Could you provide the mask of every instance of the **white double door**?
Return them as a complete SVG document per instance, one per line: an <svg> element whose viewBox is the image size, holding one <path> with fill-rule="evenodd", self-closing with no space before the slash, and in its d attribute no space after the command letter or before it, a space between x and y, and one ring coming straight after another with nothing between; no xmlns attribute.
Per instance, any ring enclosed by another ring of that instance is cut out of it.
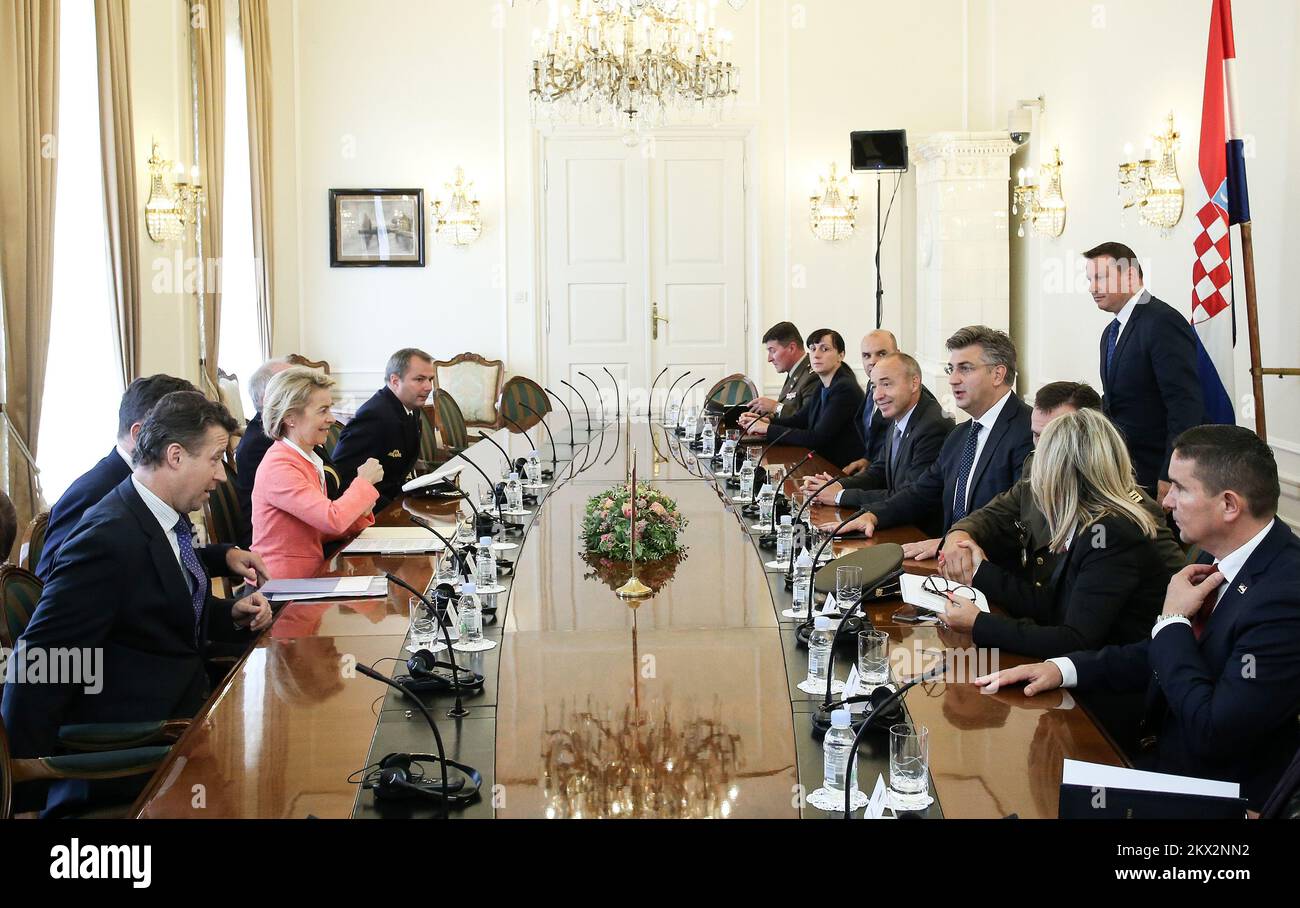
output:
<svg viewBox="0 0 1300 908"><path fill-rule="evenodd" d="M595 418L598 414L595 383L612 419L616 381L625 413L630 399L634 416L645 417L649 385L667 368L655 387L655 414L662 412L665 390L687 371L672 394L674 400L701 378L692 396L697 403L718 378L744 371L747 345L746 234L743 137L675 138L658 136L639 147L628 148L617 138L552 138L545 144L544 221L547 272L545 320L548 386L564 395L563 378L585 396Z"/></svg>

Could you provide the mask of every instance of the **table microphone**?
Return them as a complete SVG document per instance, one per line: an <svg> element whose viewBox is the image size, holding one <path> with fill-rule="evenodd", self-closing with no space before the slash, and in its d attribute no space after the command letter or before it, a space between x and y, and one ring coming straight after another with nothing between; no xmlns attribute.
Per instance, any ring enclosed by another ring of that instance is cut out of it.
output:
<svg viewBox="0 0 1300 908"><path fill-rule="evenodd" d="M409 591L422 602L443 633L444 641L448 648L448 655L452 672L452 687L456 697L455 706L446 714L452 718L462 718L469 715L469 711L463 704L462 690L465 686L481 691L484 684L483 676L468 669L461 669L457 664L448 626L441 620L435 607L422 592L390 572L385 572L384 576L389 582ZM463 673L468 678L467 683L462 683L460 678ZM434 666L429 666L431 673Z"/></svg>
<svg viewBox="0 0 1300 908"><path fill-rule="evenodd" d="M408 512L408 519L416 525L432 533L446 547L458 564L461 576L468 578L473 576L466 557L463 552L458 552L454 544L441 533L428 521L420 515Z"/></svg>
<svg viewBox="0 0 1300 908"><path fill-rule="evenodd" d="M647 416L648 423L653 423L653 391L659 379L667 372L669 367L665 366L655 378L650 387L648 395Z"/></svg>
<svg viewBox="0 0 1300 908"><path fill-rule="evenodd" d="M586 414L586 428L589 440L592 433L590 416L590 412L584 397L577 389L564 379L560 379L561 383L567 387L577 395L582 403Z"/></svg>
<svg viewBox="0 0 1300 908"><path fill-rule="evenodd" d="M603 396L597 384L584 372L580 370L577 374L587 380L593 385L600 410L600 420L602 429L607 424L606 420L603 400Z"/></svg>
<svg viewBox="0 0 1300 908"><path fill-rule="evenodd" d="M506 460L507 466L507 474L510 472L519 472L517 462L512 460L508 452L488 434L480 430L476 435L481 439L488 441L502 453Z"/></svg>
<svg viewBox="0 0 1300 908"><path fill-rule="evenodd" d="M574 425L570 408L553 392L548 388L543 388L544 392L553 398L565 408L570 428L570 454L572 455L576 445L576 441L574 435Z"/></svg>
<svg viewBox="0 0 1300 908"><path fill-rule="evenodd" d="M452 456L460 458L473 467L485 480L494 493L494 502L496 505L498 519L504 525L505 521L501 511L501 498L505 496L497 492L497 484L493 482L485 471L476 463L470 459L461 451L455 451ZM468 500L468 494L465 499Z"/></svg>
<svg viewBox="0 0 1300 908"><path fill-rule="evenodd" d="M520 406L536 417L544 430L551 444L552 450L552 467L550 479L555 479L558 471L557 444L552 433L543 416L521 401Z"/></svg>
<svg viewBox="0 0 1300 908"><path fill-rule="evenodd" d="M666 397L664 413L665 417L671 411L671 397L673 390L680 381L692 373L690 369L681 374L678 378L671 383Z"/></svg>
<svg viewBox="0 0 1300 908"><path fill-rule="evenodd" d="M689 386L684 392L679 402L679 407L684 405L686 398L695 387L707 380L707 376L702 376L702 377Z"/></svg>
<svg viewBox="0 0 1300 908"><path fill-rule="evenodd" d="M836 528L819 547L813 557L813 576L810 580L809 589L809 615L799 626L797 634L802 642L807 642L807 633L813 626L813 614L810 601L814 598L815 579L821 555L834 539L837 532L845 525L868 511L868 508L864 507L840 523ZM793 557L791 563L791 576L793 572Z"/></svg>
<svg viewBox="0 0 1300 908"><path fill-rule="evenodd" d="M608 369L607 367L602 366L602 370L610 377L615 389L616 405L616 424L621 423L621 393L619 390L618 381Z"/></svg>
<svg viewBox="0 0 1300 908"><path fill-rule="evenodd" d="M502 414L502 419L512 427L516 429L523 435L530 446L530 450L538 450L536 443L522 426L517 422Z"/></svg>
<svg viewBox="0 0 1300 908"><path fill-rule="evenodd" d="M856 765L856 759L864 734L874 723L877 717L885 715L894 704L902 700L910 689L921 683L925 683L946 671L946 652L940 658L937 666L913 679L881 701L872 711L857 731L849 753L848 762L850 778ZM845 785L845 819L851 819L853 786Z"/></svg>

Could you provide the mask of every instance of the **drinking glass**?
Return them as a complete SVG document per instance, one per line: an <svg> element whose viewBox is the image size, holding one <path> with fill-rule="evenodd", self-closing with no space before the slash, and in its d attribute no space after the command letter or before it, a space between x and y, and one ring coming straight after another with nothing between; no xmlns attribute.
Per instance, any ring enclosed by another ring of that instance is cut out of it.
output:
<svg viewBox="0 0 1300 908"><path fill-rule="evenodd" d="M840 605L842 609L846 611L858 602L862 595L862 567L855 565L838 565L836 569L836 600Z"/></svg>
<svg viewBox="0 0 1300 908"><path fill-rule="evenodd" d="M923 809L928 802L928 728L922 725L897 724L890 728L890 740L889 786L899 804L905 809Z"/></svg>
<svg viewBox="0 0 1300 908"><path fill-rule="evenodd" d="M863 693L870 693L887 683L889 679L888 658L888 634L873 630L860 632L858 636L858 672Z"/></svg>
<svg viewBox="0 0 1300 908"><path fill-rule="evenodd" d="M759 445L750 445L746 447L746 454L747 460L754 464L755 467L759 466L759 460L763 450L763 446Z"/></svg>
<svg viewBox="0 0 1300 908"><path fill-rule="evenodd" d="M410 619L410 636L412 645L417 649L431 649L436 645L439 626L437 619L429 615L428 611L421 600L416 597L410 597L408 601Z"/></svg>

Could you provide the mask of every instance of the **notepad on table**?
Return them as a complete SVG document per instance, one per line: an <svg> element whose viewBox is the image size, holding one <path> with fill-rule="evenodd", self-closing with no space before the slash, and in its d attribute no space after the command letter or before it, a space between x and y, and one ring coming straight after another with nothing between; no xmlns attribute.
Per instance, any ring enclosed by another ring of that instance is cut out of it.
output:
<svg viewBox="0 0 1300 908"><path fill-rule="evenodd" d="M905 603L936 613L943 613L946 609L946 597L922 589L927 580L932 580L934 585L941 590L951 590L962 596L973 599L976 606L983 612L990 612L988 599L982 591L952 583L937 574L933 578L905 572L900 578L901 594Z"/></svg>

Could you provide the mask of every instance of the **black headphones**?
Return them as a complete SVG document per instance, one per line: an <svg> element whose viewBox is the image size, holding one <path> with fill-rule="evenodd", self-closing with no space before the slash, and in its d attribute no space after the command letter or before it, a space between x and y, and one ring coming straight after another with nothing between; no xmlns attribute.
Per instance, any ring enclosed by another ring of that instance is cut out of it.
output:
<svg viewBox="0 0 1300 908"><path fill-rule="evenodd" d="M459 771L460 777L449 776L447 792L443 791L439 774L429 775L424 772L423 763L440 764L440 760L436 755L413 753L389 753L376 766L368 767L362 781L362 788L375 791L376 800L391 801L407 801L423 799L456 807L464 806L478 799L483 781L481 773L469 766L449 759L444 762L447 767ZM417 767L416 773L412 773L412 766Z"/></svg>
<svg viewBox="0 0 1300 908"><path fill-rule="evenodd" d="M437 691L451 690L455 687L451 674L455 673L463 690L474 691L483 689L485 681L483 676L467 668L454 666L450 661L439 661L430 650L420 649L405 662L410 675L410 682L404 682L414 690L422 691L430 689Z"/></svg>

